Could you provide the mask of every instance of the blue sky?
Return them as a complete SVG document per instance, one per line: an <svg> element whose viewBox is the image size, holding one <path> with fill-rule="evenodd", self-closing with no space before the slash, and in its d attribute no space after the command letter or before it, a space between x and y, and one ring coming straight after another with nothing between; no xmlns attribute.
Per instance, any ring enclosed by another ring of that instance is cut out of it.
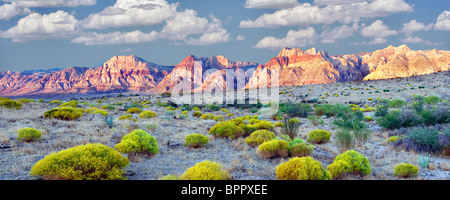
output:
<svg viewBox="0 0 450 200"><path fill-rule="evenodd" d="M169 0L0 0L0 71L20 71L32 69L66 68L74 66L97 67L113 56L134 54L149 61L163 65L174 65L190 55L211 57L217 55L223 55L234 61L252 61L264 64L277 54L283 47L300 48L304 50L314 47L320 50L328 51L330 55L358 53L362 51L372 51L384 48L390 45L397 46L407 44L411 49L418 50L434 49L449 50L450 20L450 4L448 0L417 1L409 0L230 0L187 0L181 1Z"/></svg>

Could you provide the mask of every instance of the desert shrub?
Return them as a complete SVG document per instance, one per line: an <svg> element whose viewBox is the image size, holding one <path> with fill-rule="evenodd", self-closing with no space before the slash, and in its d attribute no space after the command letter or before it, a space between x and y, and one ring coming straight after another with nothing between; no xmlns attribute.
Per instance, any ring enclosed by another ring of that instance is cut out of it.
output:
<svg viewBox="0 0 450 200"><path fill-rule="evenodd" d="M193 107L192 106L188 104L184 104L180 109L182 111L192 111Z"/></svg>
<svg viewBox="0 0 450 200"><path fill-rule="evenodd" d="M16 100L24 104L31 103L31 102L35 102L35 100L33 99L23 98L18 100Z"/></svg>
<svg viewBox="0 0 450 200"><path fill-rule="evenodd" d="M441 124L445 124L450 123L450 112L448 108L446 107L437 107L435 110L434 114L436 117L436 123Z"/></svg>
<svg viewBox="0 0 450 200"><path fill-rule="evenodd" d="M219 115L218 115L214 117L213 120L219 122L221 122L225 120L225 118L223 116Z"/></svg>
<svg viewBox="0 0 450 200"><path fill-rule="evenodd" d="M221 111L226 113L230 113L229 112L226 108L222 108Z"/></svg>
<svg viewBox="0 0 450 200"><path fill-rule="evenodd" d="M442 99L436 96L427 96L424 100L423 99L424 103L429 104L436 104L442 101Z"/></svg>
<svg viewBox="0 0 450 200"><path fill-rule="evenodd" d="M433 110L422 110L422 113L421 111L420 115L422 118L423 123L428 126L433 125L435 125L437 121L437 116L435 115L435 111Z"/></svg>
<svg viewBox="0 0 450 200"><path fill-rule="evenodd" d="M301 157L310 156L315 147L314 146L310 144L306 144L305 142L299 142L301 143L297 143L292 146L291 147L289 152L292 157Z"/></svg>
<svg viewBox="0 0 450 200"><path fill-rule="evenodd" d="M405 105L406 105L406 102L400 99L395 99L393 100L388 103L388 107L391 108L400 108Z"/></svg>
<svg viewBox="0 0 450 200"><path fill-rule="evenodd" d="M78 102L73 100L72 101L64 103L58 106L61 107L68 107L77 108Z"/></svg>
<svg viewBox="0 0 450 200"><path fill-rule="evenodd" d="M375 116L380 117L381 117L385 116L388 112L388 106L384 105L378 105L376 108L375 112Z"/></svg>
<svg viewBox="0 0 450 200"><path fill-rule="evenodd" d="M242 136L245 132L242 128L236 125L235 123L227 121L228 122L220 122L214 125L209 131L209 135L212 135L216 137L223 138L234 139L234 138Z"/></svg>
<svg viewBox="0 0 450 200"><path fill-rule="evenodd" d="M83 113L83 109L78 109L70 107L60 107L62 108L57 108L49 110L44 113L44 117L49 118L54 118L64 120L72 120L77 119L81 117Z"/></svg>
<svg viewBox="0 0 450 200"><path fill-rule="evenodd" d="M142 112L142 110L138 108L133 107L129 109L125 112L129 114L133 114L137 113L138 114Z"/></svg>
<svg viewBox="0 0 450 200"><path fill-rule="evenodd" d="M282 122L276 122L274 125L274 127L285 127L285 124Z"/></svg>
<svg viewBox="0 0 450 200"><path fill-rule="evenodd" d="M102 144L87 144L60 151L60 152L51 154L36 163L31 170L30 175L43 177L45 179L68 180L115 180L122 179L122 175L126 172L123 170L129 163L128 159L115 150Z"/></svg>
<svg viewBox="0 0 450 200"><path fill-rule="evenodd" d="M298 132L299 129L301 124L300 120L294 118L290 119L286 117L285 119L284 117L284 122L285 126L281 128L283 129L282 130L284 135L288 135L291 139L293 139L297 136Z"/></svg>
<svg viewBox="0 0 450 200"><path fill-rule="evenodd" d="M227 116L232 117L235 115L232 113L227 113Z"/></svg>
<svg viewBox="0 0 450 200"><path fill-rule="evenodd" d="M265 142L271 141L272 140L276 138L275 132L274 134L273 132L266 130L258 130L256 131L255 131L249 136L245 139L245 142L251 146L255 147Z"/></svg>
<svg viewBox="0 0 450 200"><path fill-rule="evenodd" d="M307 104L303 104L299 103L300 104L288 103L281 103L279 106L279 113L281 113L285 114L290 117L296 117L305 118L309 115L307 114L312 111L312 110L311 106Z"/></svg>
<svg viewBox="0 0 450 200"><path fill-rule="evenodd" d="M384 128L391 129L396 129L401 127L401 123L399 117L401 113L398 111L394 111L387 113L385 116L377 118L376 123Z"/></svg>
<svg viewBox="0 0 450 200"><path fill-rule="evenodd" d="M450 156L450 126L448 126L439 136L439 143L442 147L443 151L443 155L446 156Z"/></svg>
<svg viewBox="0 0 450 200"><path fill-rule="evenodd" d="M21 108L23 104L21 102L13 100L0 100L0 107L6 108L9 109L19 109Z"/></svg>
<svg viewBox="0 0 450 200"><path fill-rule="evenodd" d="M195 107L191 109L195 111L200 111L200 108L199 107Z"/></svg>
<svg viewBox="0 0 450 200"><path fill-rule="evenodd" d="M191 115L196 118L200 118L203 114L199 111L196 111Z"/></svg>
<svg viewBox="0 0 450 200"><path fill-rule="evenodd" d="M230 175L227 171L223 169L223 167L220 163L207 160L204 161L196 164L192 167L187 169L185 173L178 178L181 180L227 180L232 179Z"/></svg>
<svg viewBox="0 0 450 200"><path fill-rule="evenodd" d="M209 139L204 135L196 133L189 135L185 137L185 144L183 145L188 146L193 148L197 148L206 145L208 143Z"/></svg>
<svg viewBox="0 0 450 200"><path fill-rule="evenodd" d="M139 114L139 118L143 119L147 119L156 117L157 116L154 112L150 111L144 111Z"/></svg>
<svg viewBox="0 0 450 200"><path fill-rule="evenodd" d="M318 130L311 131L309 134L308 138L308 142L313 143L319 144L326 143L328 142L331 136L331 133L325 130L317 129Z"/></svg>
<svg viewBox="0 0 450 200"><path fill-rule="evenodd" d="M175 175L169 175L171 174L167 175L157 180L179 180L179 177Z"/></svg>
<svg viewBox="0 0 450 200"><path fill-rule="evenodd" d="M402 139L402 137L400 136L391 136L387 141L388 145L390 143L394 143Z"/></svg>
<svg viewBox="0 0 450 200"><path fill-rule="evenodd" d="M368 159L359 153L353 150L348 150L335 158L333 163L328 166L327 168L331 173L334 178L336 178L342 175L349 174L358 174L362 176L367 175L371 173L371 167L369 162Z"/></svg>
<svg viewBox="0 0 450 200"><path fill-rule="evenodd" d="M260 127L259 128L259 129L272 130L274 127L272 123L268 121L260 121L256 123L256 126Z"/></svg>
<svg viewBox="0 0 450 200"><path fill-rule="evenodd" d="M150 134L142 130L138 129L137 129L125 135L121 140L121 142L116 145L115 148L119 151L123 153L144 153L148 155L153 155L158 153L159 152L159 148L156 139Z"/></svg>
<svg viewBox="0 0 450 200"><path fill-rule="evenodd" d="M222 109L222 106L217 104L209 104L205 106L205 107L214 111L218 111Z"/></svg>
<svg viewBox="0 0 450 200"><path fill-rule="evenodd" d="M170 110L166 110L164 113L165 116L170 116L168 117L175 116L176 115L176 111Z"/></svg>
<svg viewBox="0 0 450 200"><path fill-rule="evenodd" d="M373 118L369 116L365 116L364 119L367 123L368 122L373 121Z"/></svg>
<svg viewBox="0 0 450 200"><path fill-rule="evenodd" d="M417 101L413 102L412 106L414 110L418 113L419 113L423 110L424 106L424 102L422 101Z"/></svg>
<svg viewBox="0 0 450 200"><path fill-rule="evenodd" d="M349 131L354 135L354 140L355 138L357 142L362 143L366 142L368 138L369 138L371 133L367 126L364 122L364 114L360 111L351 111L353 112L341 113L335 117L337 118L332 123L342 129L345 129Z"/></svg>
<svg viewBox="0 0 450 200"><path fill-rule="evenodd" d="M101 107L103 108L102 109L110 110L114 110L117 108L111 105L105 105Z"/></svg>
<svg viewBox="0 0 450 200"><path fill-rule="evenodd" d="M332 178L330 172L324 169L319 161L313 160L315 159L309 156L305 157L298 158L300 157L291 158L289 161L282 163L276 167L276 179L281 180L329 180Z"/></svg>
<svg viewBox="0 0 450 200"><path fill-rule="evenodd" d="M405 110L403 111L402 111L398 117L399 117L400 125L402 127L410 127L417 126L423 123L423 121L422 117L413 112L409 110Z"/></svg>
<svg viewBox="0 0 450 200"><path fill-rule="evenodd" d="M258 130L260 128L256 125L253 125L239 124L239 127L243 129L245 133L244 135L246 136L249 135L254 132Z"/></svg>
<svg viewBox="0 0 450 200"><path fill-rule="evenodd" d="M314 111L317 116L321 116L324 115L327 117L335 116L344 114L351 111L351 108L347 106L340 104L331 105L329 104L325 104L323 105L316 105Z"/></svg>
<svg viewBox="0 0 450 200"><path fill-rule="evenodd" d="M173 111L178 110L176 108L171 106L167 106L166 108L165 106L165 110Z"/></svg>
<svg viewBox="0 0 450 200"><path fill-rule="evenodd" d="M143 105L141 105L135 102L133 102L133 103L125 105L124 110L128 110L127 111L132 108L134 108L143 109Z"/></svg>
<svg viewBox="0 0 450 200"><path fill-rule="evenodd" d="M343 151L348 150L353 148L355 144L355 139L353 134L347 129L340 129L342 130L338 130L336 134L336 142L341 151Z"/></svg>
<svg viewBox="0 0 450 200"><path fill-rule="evenodd" d="M41 131L38 130L33 128L25 128L18 131L18 138L16 139L26 142L30 142L38 140L41 136L42 135Z"/></svg>
<svg viewBox="0 0 450 200"><path fill-rule="evenodd" d="M415 150L419 152L438 152L442 149L439 143L439 134L438 130L419 127L410 131L407 137L413 141L414 143Z"/></svg>
<svg viewBox="0 0 450 200"><path fill-rule="evenodd" d="M48 102L50 103L48 104L62 104L63 102L59 100L52 100Z"/></svg>
<svg viewBox="0 0 450 200"><path fill-rule="evenodd" d="M324 124L324 122L319 116L315 115L311 115L306 118L315 126L318 126L320 124Z"/></svg>
<svg viewBox="0 0 450 200"><path fill-rule="evenodd" d="M203 114L200 118L200 119L207 120L213 120L214 119L214 115L210 113L205 113L207 114Z"/></svg>
<svg viewBox="0 0 450 200"><path fill-rule="evenodd" d="M413 176L417 174L419 169L418 168L418 167L411 164L406 163L402 163L395 166L394 171L394 176L398 176L402 178L405 178Z"/></svg>
<svg viewBox="0 0 450 200"><path fill-rule="evenodd" d="M108 112L104 110L97 110L93 113L95 114L99 114L105 116L109 115L108 114Z"/></svg>
<svg viewBox="0 0 450 200"><path fill-rule="evenodd" d="M124 115L122 116L121 116L117 119L122 120L133 120L133 115Z"/></svg>
<svg viewBox="0 0 450 200"><path fill-rule="evenodd" d="M265 142L260 145L257 150L257 153L263 157L266 158L273 158L278 156L281 157L287 157L289 152L289 147L290 149L288 142L284 140L270 140L272 141Z"/></svg>
<svg viewBox="0 0 450 200"><path fill-rule="evenodd" d="M87 109L86 108L85 113L94 113L94 112L99 110L100 109L96 107L92 107Z"/></svg>

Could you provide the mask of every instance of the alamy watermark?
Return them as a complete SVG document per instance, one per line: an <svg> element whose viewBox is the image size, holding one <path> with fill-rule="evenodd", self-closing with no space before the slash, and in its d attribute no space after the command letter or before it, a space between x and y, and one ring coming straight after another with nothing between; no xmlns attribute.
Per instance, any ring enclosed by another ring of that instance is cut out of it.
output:
<svg viewBox="0 0 450 200"><path fill-rule="evenodd" d="M194 69L175 69L172 74L171 81L179 83L171 90L171 97L173 102L179 105L188 104L192 105L211 104L258 104L258 102L268 106L262 107L259 111L259 115L272 115L278 112L279 106L279 69L258 68L260 69L250 68L245 71L241 69L227 69L223 70L215 69L209 69L203 72L202 61L194 61Z"/></svg>

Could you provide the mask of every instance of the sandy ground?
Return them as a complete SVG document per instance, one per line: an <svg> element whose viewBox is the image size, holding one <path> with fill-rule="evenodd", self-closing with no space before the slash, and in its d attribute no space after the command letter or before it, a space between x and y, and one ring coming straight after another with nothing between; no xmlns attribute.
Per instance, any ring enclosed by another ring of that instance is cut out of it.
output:
<svg viewBox="0 0 450 200"><path fill-rule="evenodd" d="M191 117L185 120L164 117L164 108L153 105L143 109L154 111L158 116L152 119L141 119L137 122L116 120L118 117L126 114L122 106L116 106L116 110L110 113L114 118L115 125L111 130L107 125L101 115L85 114L79 120L69 121L42 118L43 113L56 106L47 103L33 102L25 105L19 110L0 109L0 180L28 180L34 178L28 175L33 165L48 154L79 145L90 143L100 143L113 147L119 142L121 137L136 128L144 130L152 134L157 139L160 151L155 157L149 157L141 156L127 167L127 175L129 180L155 180L169 174L180 175L188 168L206 159L218 161L229 171L233 180L275 180L275 169L280 163L290 158L265 159L258 156L255 148L251 147L244 142L244 137L235 140L219 139L209 136L210 141L207 146L197 149L188 148L183 145L185 136L194 133L207 135L209 129L217 122L210 120L201 120ZM435 95L450 101L450 71L426 76L378 81L338 83L280 88L280 99L283 103L287 101L298 102L315 99L324 103L358 103L362 105L373 105L369 98L403 99L408 100L413 95ZM343 179L385 180L399 179L393 175L395 165L402 163L410 163L418 166L417 154L413 152L407 152L387 144L386 140L400 130L389 131L380 127L373 122L367 122L372 132L372 137L363 145L356 146L355 150L361 153L369 159L372 169L372 174L363 177L357 176L348 176ZM324 118L324 124L315 126L307 119L300 119L302 124L297 137L306 139L309 132L316 129L324 129L330 131L332 135L330 142L315 146L312 156L326 167L333 162L334 158L340 154L333 136L337 131L332 124L333 118ZM409 179L450 179L450 159L440 156L432 156L430 169L421 169L419 175ZM37 142L25 143L17 140L17 131L26 127L42 129L43 135ZM147 100L153 102L159 99L163 102L169 100L152 95L142 96L134 97L113 97L102 100L102 105L122 102L126 105L134 100ZM237 117L248 115L254 115L247 110L227 109ZM209 112L210 114L227 116L223 111ZM81 102L98 103L96 99L90 100L77 100ZM275 128L275 132L279 134L282 130ZM369 111L365 116L374 116ZM267 117L263 119L275 122ZM83 109L90 108L84 104ZM233 119L226 116L226 120ZM424 90L418 87L425 86ZM178 110L177 115L182 113Z"/></svg>

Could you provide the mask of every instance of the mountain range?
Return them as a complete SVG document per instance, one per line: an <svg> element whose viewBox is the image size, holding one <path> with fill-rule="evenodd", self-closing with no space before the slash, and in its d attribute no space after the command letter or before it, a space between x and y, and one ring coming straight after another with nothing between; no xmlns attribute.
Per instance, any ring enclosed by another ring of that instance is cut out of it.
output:
<svg viewBox="0 0 450 200"><path fill-rule="evenodd" d="M189 56L175 66L163 66L145 60L134 55L124 56L115 56L97 68L73 67L64 69L58 68L47 70L33 70L21 72L0 72L0 96L27 96L61 94L89 94L126 92L145 93L157 93L170 92L177 86L181 85L194 91L203 91L215 89L227 89L227 82L237 80L227 80L227 71L232 70L237 74L245 77L245 83L235 85L232 89L238 89L259 87L262 82L258 81L266 72L268 77L267 82L269 87L272 76L279 76L279 86L291 86L352 81L362 81L398 78L428 74L450 70L450 51L444 50L411 50L406 44L398 47L390 46L386 48L372 52L363 52L356 54L331 56L325 51L318 51L314 48L307 50L284 48L266 64L262 65L253 62L231 61L223 56L214 56L210 58ZM273 73L273 69L277 69L277 73Z"/></svg>

